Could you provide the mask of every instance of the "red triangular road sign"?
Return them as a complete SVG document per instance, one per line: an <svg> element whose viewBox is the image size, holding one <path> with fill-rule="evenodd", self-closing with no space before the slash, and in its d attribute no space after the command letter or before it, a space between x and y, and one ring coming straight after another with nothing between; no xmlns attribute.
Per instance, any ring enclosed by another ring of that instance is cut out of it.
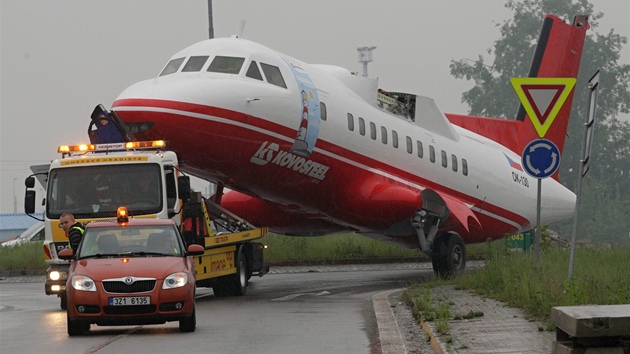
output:
<svg viewBox="0 0 630 354"><path fill-rule="evenodd" d="M539 136L543 138L558 113L569 95L575 84L576 78L512 78L511 82L522 104Z"/></svg>

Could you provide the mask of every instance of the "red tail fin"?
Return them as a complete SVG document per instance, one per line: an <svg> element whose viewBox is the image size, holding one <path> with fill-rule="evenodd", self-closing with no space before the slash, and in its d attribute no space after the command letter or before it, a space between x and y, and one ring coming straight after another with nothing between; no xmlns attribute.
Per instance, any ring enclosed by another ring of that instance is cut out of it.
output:
<svg viewBox="0 0 630 354"><path fill-rule="evenodd" d="M552 15L547 15L544 20L537 47L530 68L529 77L538 77L577 78L581 59L586 31L590 27L587 16L576 16L572 25L567 24L557 17ZM563 150L575 87L568 97L543 138L553 141L559 149ZM517 114L517 121L521 121L518 131L517 153L521 153L527 144L533 140L538 139L539 135L521 105ZM558 171L552 177L558 180Z"/></svg>

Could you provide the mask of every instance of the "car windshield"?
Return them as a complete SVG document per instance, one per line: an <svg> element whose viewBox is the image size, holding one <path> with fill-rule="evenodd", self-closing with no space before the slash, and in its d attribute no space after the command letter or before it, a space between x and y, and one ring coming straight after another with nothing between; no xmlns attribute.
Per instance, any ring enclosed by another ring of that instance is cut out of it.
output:
<svg viewBox="0 0 630 354"><path fill-rule="evenodd" d="M126 256L183 256L183 245L177 227L169 225L151 226L143 225L141 226L131 226L121 227L115 226L109 227L87 228L77 254L78 259L87 258Z"/></svg>

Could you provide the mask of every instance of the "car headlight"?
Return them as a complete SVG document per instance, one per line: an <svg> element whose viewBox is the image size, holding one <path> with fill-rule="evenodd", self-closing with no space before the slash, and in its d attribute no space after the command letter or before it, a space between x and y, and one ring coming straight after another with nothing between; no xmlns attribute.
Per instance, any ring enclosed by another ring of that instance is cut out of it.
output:
<svg viewBox="0 0 630 354"><path fill-rule="evenodd" d="M95 284L95 282L90 278L86 276L78 275L76 275L72 277L71 281L71 285L74 289L84 291L95 291L97 290Z"/></svg>
<svg viewBox="0 0 630 354"><path fill-rule="evenodd" d="M187 285L188 277L187 273L182 272L178 272L170 275L165 278L162 287L162 289L169 289L178 288L184 286L186 283Z"/></svg>

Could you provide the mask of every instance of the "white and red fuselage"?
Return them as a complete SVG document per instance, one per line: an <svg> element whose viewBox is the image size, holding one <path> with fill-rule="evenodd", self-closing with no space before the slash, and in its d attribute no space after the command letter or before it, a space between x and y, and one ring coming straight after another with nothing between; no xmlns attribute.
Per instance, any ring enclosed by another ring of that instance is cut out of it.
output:
<svg viewBox="0 0 630 354"><path fill-rule="evenodd" d="M138 139L166 139L180 158L182 171L207 180L220 183L232 190L222 197L221 204L255 225L269 226L271 231L294 235L315 235L350 230L413 248L419 248L415 232L410 222L421 208L431 208L421 193L426 190L438 195L448 209L438 228L459 233L468 244L532 229L536 225L537 179L527 175L520 166L523 143L533 137L531 123L442 114L431 99L407 94L379 92L376 80L355 75L342 68L324 65L311 65L279 53L259 44L240 38L209 39L193 45L174 55L161 76L134 84L119 95L112 108L136 133ZM575 207L575 195L558 182L557 175L542 180L541 222L545 224L571 217ZM563 109L557 119L561 150L569 111ZM562 75L577 74L577 67ZM281 73L281 81L271 76ZM193 59L198 65L187 65Z"/></svg>

